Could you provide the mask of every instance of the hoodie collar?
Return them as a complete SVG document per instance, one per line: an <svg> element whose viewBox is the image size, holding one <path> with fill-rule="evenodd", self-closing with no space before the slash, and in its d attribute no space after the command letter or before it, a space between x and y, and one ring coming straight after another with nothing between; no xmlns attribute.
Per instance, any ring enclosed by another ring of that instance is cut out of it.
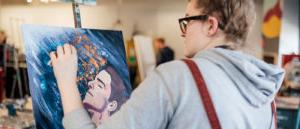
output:
<svg viewBox="0 0 300 129"><path fill-rule="evenodd" d="M239 91L246 100L252 105L256 107L259 107L267 103L270 103L274 98L276 94L281 86L284 76L284 70L280 68L273 65L268 64L252 56L245 54L241 52L220 48L214 48L209 50L198 52L195 56L195 58L202 58L207 60L213 63L222 69L230 78L235 84Z"/></svg>

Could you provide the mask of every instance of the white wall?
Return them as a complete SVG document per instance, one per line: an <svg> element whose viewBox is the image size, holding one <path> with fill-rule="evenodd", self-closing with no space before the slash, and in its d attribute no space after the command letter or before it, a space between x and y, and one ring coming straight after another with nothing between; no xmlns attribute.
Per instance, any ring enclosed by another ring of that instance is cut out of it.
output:
<svg viewBox="0 0 300 129"><path fill-rule="evenodd" d="M184 16L185 12L185 8L187 1L175 1L171 3L164 1L155 1L155 3L151 2L142 3L142 2L124 3L121 9L121 14L122 26L118 26L123 32L125 40L130 39L134 29L134 25L140 31L147 35L154 37L160 36L165 37L168 45L176 51L176 58L183 58L183 40L180 36L180 31L178 23L178 19ZM35 5L31 6L19 5L10 6L6 5L0 8L0 27L6 30L8 34L10 42L16 44L17 47L23 48L22 39L18 38L22 36L17 35L19 30L18 26L24 23L57 26L74 27L71 4L52 4L50 5ZM113 29L113 23L117 18L117 5L113 3L112 4L93 6L81 6L82 26L85 28L108 29ZM254 32L252 32L246 49L258 56L262 55L260 46L261 38L260 28L261 22L258 22L255 27ZM258 17L260 20L261 7L257 8L259 13Z"/></svg>
<svg viewBox="0 0 300 129"><path fill-rule="evenodd" d="M299 54L299 12L299 1L297 0L290 0L288 1L284 1L283 6L284 4L283 11L282 23L281 27L280 44L279 54L281 55L286 54L293 54L291 53Z"/></svg>
<svg viewBox="0 0 300 129"><path fill-rule="evenodd" d="M171 46L176 52L176 57L179 58L184 58L183 51L184 46L183 39L180 35L181 35L180 27L179 26L178 19L184 17L185 15L185 2L182 3L184 4L178 4L173 6L176 8L168 7L160 7L158 10L157 20L157 24L158 28L157 33L158 36L166 37L166 40L167 44Z"/></svg>
<svg viewBox="0 0 300 129"><path fill-rule="evenodd" d="M256 6L256 20L254 25L250 33L249 34L245 47L244 46L243 51L250 54L255 56L259 58L262 58L263 51L262 46L262 35L263 13L263 1L260 1L258 0Z"/></svg>
<svg viewBox="0 0 300 129"><path fill-rule="evenodd" d="M73 26L72 22L73 16L68 14L72 14L72 12L71 5L62 5L58 6L31 6L33 7L27 6L2 6L1 10L0 27L4 29L6 32L8 36L8 41L10 44L14 44L17 48L20 48L21 52L24 52L24 48L21 31L20 29L21 25L25 23L34 24L50 25L57 26L66 26L71 27Z"/></svg>
<svg viewBox="0 0 300 129"><path fill-rule="evenodd" d="M2 15L1 11L2 5L2 1L0 0L0 31L2 29L1 26L1 17L2 19L1 13Z"/></svg>

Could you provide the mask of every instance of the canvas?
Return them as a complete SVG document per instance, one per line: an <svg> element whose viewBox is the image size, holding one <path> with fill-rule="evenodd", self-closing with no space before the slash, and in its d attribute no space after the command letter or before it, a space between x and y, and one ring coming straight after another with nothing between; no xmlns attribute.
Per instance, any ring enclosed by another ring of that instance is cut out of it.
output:
<svg viewBox="0 0 300 129"><path fill-rule="evenodd" d="M126 58L122 34L120 31L85 29L80 29L56 27L39 26L31 25L24 25L22 28L25 45L31 96L33 100L33 107L36 124L38 129L61 129L63 128L62 124L63 112L60 95L54 75L50 60L49 53L52 51L56 51L57 46L63 45L66 43L72 44L76 47L78 56L78 67L77 80L78 88L80 92L84 107L89 113L94 123L98 126L103 121L120 109L121 105L129 98L132 89L130 85L128 69L126 62Z"/></svg>
<svg viewBox="0 0 300 129"><path fill-rule="evenodd" d="M153 39L150 37L139 35L135 35L133 39L134 39L134 43L136 54L137 59L138 63L139 73L141 80L144 80L147 76L148 75L154 70L156 66L156 62L154 50L153 45Z"/></svg>

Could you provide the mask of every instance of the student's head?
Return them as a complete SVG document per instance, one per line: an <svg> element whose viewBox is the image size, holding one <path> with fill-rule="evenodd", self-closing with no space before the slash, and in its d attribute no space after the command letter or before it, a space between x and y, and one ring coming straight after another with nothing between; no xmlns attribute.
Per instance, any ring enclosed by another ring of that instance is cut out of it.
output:
<svg viewBox="0 0 300 129"><path fill-rule="evenodd" d="M155 48L159 49L164 47L165 45L165 39L161 37L160 38L156 38L154 41Z"/></svg>
<svg viewBox="0 0 300 129"><path fill-rule="evenodd" d="M89 88L87 92L83 101L84 106L88 111L91 115L93 122L98 125L99 124L104 120L106 119L116 111L119 110L120 106L126 101L126 98L124 98L125 86L122 80L115 70L111 67L107 67L107 68L101 71L96 75L95 79L89 82L88 84Z"/></svg>
<svg viewBox="0 0 300 129"><path fill-rule="evenodd" d="M253 24L255 20L256 15L253 0L188 0L188 4L186 10L186 19L180 19L180 24L182 32L182 36L185 40L185 48L184 52L185 56L190 57L194 56L197 52L203 50L207 49L212 48L219 45L229 45L233 49L238 48L243 45ZM199 17L192 17L197 16Z"/></svg>
<svg viewBox="0 0 300 129"><path fill-rule="evenodd" d="M6 39L7 39L6 35L4 31L0 30L0 44L2 44L6 43Z"/></svg>

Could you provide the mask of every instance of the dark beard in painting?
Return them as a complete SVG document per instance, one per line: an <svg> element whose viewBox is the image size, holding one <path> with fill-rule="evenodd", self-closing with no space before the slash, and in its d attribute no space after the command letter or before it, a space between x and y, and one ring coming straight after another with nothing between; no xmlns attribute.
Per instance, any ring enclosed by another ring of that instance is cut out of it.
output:
<svg viewBox="0 0 300 129"><path fill-rule="evenodd" d="M102 117L102 113L107 107L108 103L109 102L105 101L104 105L100 108L95 107L95 106L88 103L83 103L83 107L84 106L86 110L90 112L90 110L94 111L101 114L99 119L103 118ZM90 114L92 118L94 114L92 113L90 113Z"/></svg>

